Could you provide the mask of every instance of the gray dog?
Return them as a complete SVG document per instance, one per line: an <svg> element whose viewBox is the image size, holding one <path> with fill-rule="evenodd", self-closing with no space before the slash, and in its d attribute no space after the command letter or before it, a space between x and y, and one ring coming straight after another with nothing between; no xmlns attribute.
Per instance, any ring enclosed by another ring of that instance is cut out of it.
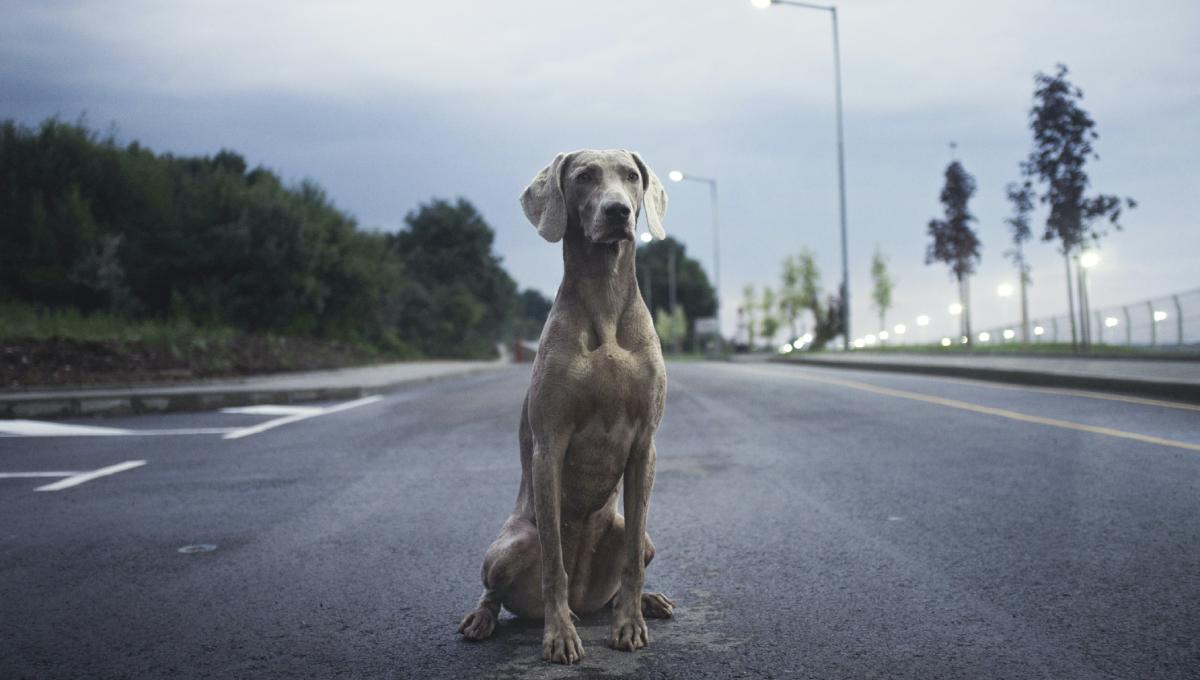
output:
<svg viewBox="0 0 1200 680"><path fill-rule="evenodd" d="M584 657L583 647L572 620L573 613L591 613L613 604L611 646L631 652L649 643L644 617L670 618L675 603L661 593L642 593L645 567L654 556L654 547L644 529L655 470L655 432L664 411L666 374L658 338L636 282L634 235L643 199L649 228L658 239L666 238L661 223L668 201L660 181L635 152L586 150L559 155L533 179L520 198L524 213L548 242L563 241L564 277L543 331L521 417L519 437L522 474L516 507L485 555L481 574L485 589L476 609L465 617L458 629L467 639L480 640L492 634L501 605L520 617L544 618L543 659L570 664ZM617 498L624 483L624 517L617 512Z"/></svg>

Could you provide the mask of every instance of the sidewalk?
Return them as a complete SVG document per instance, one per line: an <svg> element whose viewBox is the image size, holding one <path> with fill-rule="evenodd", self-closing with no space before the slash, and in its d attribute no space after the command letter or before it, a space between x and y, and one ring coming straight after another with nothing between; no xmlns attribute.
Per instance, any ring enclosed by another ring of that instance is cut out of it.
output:
<svg viewBox="0 0 1200 680"><path fill-rule="evenodd" d="M392 363L332 370L255 376L172 385L150 385L96 388L40 388L0 391L0 418L47 418L177 411L194 411L263 403L281 404L306 401L348 399L389 392L407 384L498 369L509 364L502 361L424 361Z"/></svg>
<svg viewBox="0 0 1200 680"><path fill-rule="evenodd" d="M775 360L806 365L951 376L1032 385L1099 390L1196 402L1200 402L1200 361L1156 359L1021 356L947 355L889 352L827 352L813 355L795 355Z"/></svg>

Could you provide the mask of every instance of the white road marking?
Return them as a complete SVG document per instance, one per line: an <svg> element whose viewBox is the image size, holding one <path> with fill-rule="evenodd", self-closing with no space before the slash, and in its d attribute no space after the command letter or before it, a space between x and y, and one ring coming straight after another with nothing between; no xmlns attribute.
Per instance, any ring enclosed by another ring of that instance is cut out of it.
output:
<svg viewBox="0 0 1200 680"><path fill-rule="evenodd" d="M74 474L56 482L36 488L35 491L58 491L73 487L98 478L111 475L145 465L147 461L141 460L129 461L87 472Z"/></svg>
<svg viewBox="0 0 1200 680"><path fill-rule="evenodd" d="M75 437L120 436L159 436L221 434L233 431L234 428L196 428L141 430L38 421L26 420L0 420L0 436L27 437Z"/></svg>
<svg viewBox="0 0 1200 680"><path fill-rule="evenodd" d="M321 411L321 407L303 406L277 405L264 404L244 407L232 407L220 409L222 413L231 414L264 415L273 415L278 416L291 415L303 413L312 413Z"/></svg>
<svg viewBox="0 0 1200 680"><path fill-rule="evenodd" d="M329 414L348 410L380 401L384 397L375 395L327 407L311 407L302 412L297 412L256 425L238 429L223 435L223 439L237 439L260 433L271 429L303 420Z"/></svg>
<svg viewBox="0 0 1200 680"><path fill-rule="evenodd" d="M81 474L80 472L54 471L52 472L20 472L0 473L0 479L13 478L21 478L66 477Z"/></svg>
<svg viewBox="0 0 1200 680"><path fill-rule="evenodd" d="M26 420L0 420L0 434L6 434L20 436L104 436L127 435L132 432L127 429Z"/></svg>
<svg viewBox="0 0 1200 680"><path fill-rule="evenodd" d="M226 439L238 439L298 421L347 410L380 401L383 396L370 396L364 398L324 407L313 406L267 405L228 408L222 409L221 413L243 415L276 415L280 417L255 425L241 428L225 427L134 430L121 428L28 420L0 420L0 437L80 437L139 436L222 435Z"/></svg>

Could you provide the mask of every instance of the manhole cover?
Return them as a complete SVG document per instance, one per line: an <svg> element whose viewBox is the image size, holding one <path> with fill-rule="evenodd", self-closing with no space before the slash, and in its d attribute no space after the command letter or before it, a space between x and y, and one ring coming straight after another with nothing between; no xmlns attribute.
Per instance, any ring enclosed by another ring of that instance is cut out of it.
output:
<svg viewBox="0 0 1200 680"><path fill-rule="evenodd" d="M184 546L178 549L178 553L189 554L204 553L214 551L218 548L215 544L196 544L194 545L190 545Z"/></svg>

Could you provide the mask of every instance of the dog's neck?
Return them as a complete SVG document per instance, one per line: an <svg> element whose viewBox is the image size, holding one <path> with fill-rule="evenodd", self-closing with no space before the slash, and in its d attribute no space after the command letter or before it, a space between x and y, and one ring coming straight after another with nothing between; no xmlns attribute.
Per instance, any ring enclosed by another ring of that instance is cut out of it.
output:
<svg viewBox="0 0 1200 680"><path fill-rule="evenodd" d="M564 275L559 294L578 306L587 316L598 343L616 342L619 325L631 303L642 303L636 275L635 255L636 247L632 241L621 241L610 244L595 244L586 238L581 228L568 228L563 240Z"/></svg>

